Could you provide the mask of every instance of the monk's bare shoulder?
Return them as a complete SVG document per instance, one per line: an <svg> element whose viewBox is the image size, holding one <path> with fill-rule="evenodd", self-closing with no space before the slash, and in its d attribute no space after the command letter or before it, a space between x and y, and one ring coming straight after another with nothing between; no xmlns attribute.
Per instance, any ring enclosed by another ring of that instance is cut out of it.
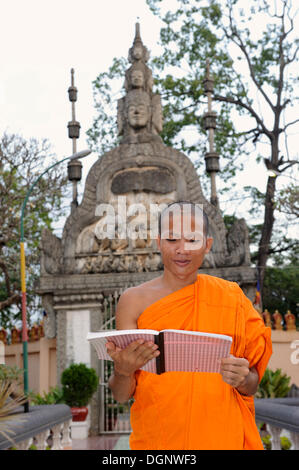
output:
<svg viewBox="0 0 299 470"><path fill-rule="evenodd" d="M160 291L160 284L158 278L145 282L137 286L131 287L125 290L121 295L118 302L116 312L116 329L137 329L137 322L138 318L144 310L156 300L163 295Z"/></svg>

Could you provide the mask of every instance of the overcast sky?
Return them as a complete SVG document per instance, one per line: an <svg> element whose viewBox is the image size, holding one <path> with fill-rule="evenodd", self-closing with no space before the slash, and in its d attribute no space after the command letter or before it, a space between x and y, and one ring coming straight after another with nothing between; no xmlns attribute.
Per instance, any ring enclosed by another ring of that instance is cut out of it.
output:
<svg viewBox="0 0 299 470"><path fill-rule="evenodd" d="M0 74L0 132L18 133L27 138L34 137L39 139L48 138L57 157L62 158L72 153L72 144L67 132L67 124L71 119L71 104L68 99L67 89L70 85L70 68L75 68L75 84L78 89L78 100L76 104L76 118L81 124L80 138L77 144L77 150L87 148L86 131L91 127L95 113L92 92L92 82L99 73L106 71L111 64L114 57L127 56L135 35L135 23L139 17L143 42L154 56L160 53L159 43L160 20L151 13L144 0L55 0L12 0L2 1L0 36L1 51ZM252 167L247 168L245 184L251 184L258 181L253 159ZM88 170L98 156L94 153L83 161L84 169L81 187ZM264 189L266 181L266 171L260 177L260 189ZM173 4L173 0L164 0L164 3Z"/></svg>
<svg viewBox="0 0 299 470"><path fill-rule="evenodd" d="M75 84L78 89L78 100L76 104L76 118L81 124L80 138L77 145L78 150L86 148L86 132L91 126L95 113L93 104L92 83L99 73L106 71L111 64L114 57L126 56L134 38L136 21L139 16L143 41L150 50L158 49L157 43L159 38L160 21L152 15L143 0L57 0L46 1L42 0L11 0L2 3L0 36L1 52L0 75L0 132L19 133L25 137L48 138L58 158L72 154L72 145L67 133L67 124L71 119L71 104L68 98L67 90L70 85L70 68L75 68ZM84 161L84 166L90 166L88 160L95 161L98 156L94 154Z"/></svg>

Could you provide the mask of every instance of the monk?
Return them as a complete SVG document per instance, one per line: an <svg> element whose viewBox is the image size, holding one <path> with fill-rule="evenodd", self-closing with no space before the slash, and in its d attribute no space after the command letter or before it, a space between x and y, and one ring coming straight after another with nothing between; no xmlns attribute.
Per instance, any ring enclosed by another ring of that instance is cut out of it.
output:
<svg viewBox="0 0 299 470"><path fill-rule="evenodd" d="M135 341L122 350L111 342L107 343L107 350L114 362L114 372L109 379L109 386L116 400L123 403L134 396L131 412L132 432L130 438L130 449L135 450L236 450L244 449L264 450L255 421L254 396L272 352L271 339L271 329L266 327L258 313L237 283L204 274L198 274L198 269L212 246L213 240L208 234L208 217L195 203L183 202L175 203L180 211L173 211L174 203L168 206L160 215L157 243L164 265L164 270L161 276L124 291L119 300L116 313L116 329L152 329L156 330L171 329L198 331L228 335L232 337L231 355L221 360L221 373L183 372L167 372L160 375L140 370L143 365L160 354L155 343L141 340ZM184 209L191 206L191 232L184 217Z"/></svg>

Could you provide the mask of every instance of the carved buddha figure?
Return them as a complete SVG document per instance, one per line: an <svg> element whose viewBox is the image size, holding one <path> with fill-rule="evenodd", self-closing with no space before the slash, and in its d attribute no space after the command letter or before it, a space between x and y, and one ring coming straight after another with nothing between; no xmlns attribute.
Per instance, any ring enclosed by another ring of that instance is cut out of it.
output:
<svg viewBox="0 0 299 470"><path fill-rule="evenodd" d="M151 113L150 112L150 99L147 93L139 92L132 92L128 94L127 101L126 112L129 125L134 129L138 129L146 127L149 121Z"/></svg>
<svg viewBox="0 0 299 470"><path fill-rule="evenodd" d="M145 82L144 75L141 69L135 68L131 71L131 83L133 88L143 88Z"/></svg>

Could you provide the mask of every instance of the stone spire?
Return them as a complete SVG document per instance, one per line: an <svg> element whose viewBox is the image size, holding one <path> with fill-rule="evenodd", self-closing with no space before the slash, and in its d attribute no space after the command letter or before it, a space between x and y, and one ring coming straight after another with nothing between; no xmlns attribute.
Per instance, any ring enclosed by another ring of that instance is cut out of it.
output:
<svg viewBox="0 0 299 470"><path fill-rule="evenodd" d="M158 134L162 131L162 108L160 95L152 93L153 83L152 72L146 64L149 58L149 53L147 49L143 44L140 33L140 25L136 22L135 36L132 47L129 50L128 60L132 64L125 73L125 80L124 87L127 94L118 101L118 113L117 117L118 127L118 132L122 139L121 143L143 143L155 140L162 141Z"/></svg>
<svg viewBox="0 0 299 470"><path fill-rule="evenodd" d="M80 122L76 121L75 112L75 103L77 100L77 89L74 84L74 70L72 67L71 72L71 85L68 90L69 99L72 105L72 120L68 124L68 135L71 140L72 138L72 152L73 154L77 152L77 145L76 141L80 135ZM68 178L73 184L73 199L71 205L72 209L78 205L77 198L77 183L81 180L82 174L82 165L79 160L75 160L68 163Z"/></svg>
<svg viewBox="0 0 299 470"><path fill-rule="evenodd" d="M214 140L214 134L216 127L216 120L217 116L216 112L212 112L212 96L214 88L214 81L210 74L210 66L208 58L206 64L206 76L204 82L204 91L207 96L208 100L208 111L203 115L205 129L208 130L209 136L209 152L207 152L205 156L206 170L210 175L211 181L211 196L210 200L213 205L217 207L219 206L216 187L216 175L219 170L219 154L215 151Z"/></svg>

